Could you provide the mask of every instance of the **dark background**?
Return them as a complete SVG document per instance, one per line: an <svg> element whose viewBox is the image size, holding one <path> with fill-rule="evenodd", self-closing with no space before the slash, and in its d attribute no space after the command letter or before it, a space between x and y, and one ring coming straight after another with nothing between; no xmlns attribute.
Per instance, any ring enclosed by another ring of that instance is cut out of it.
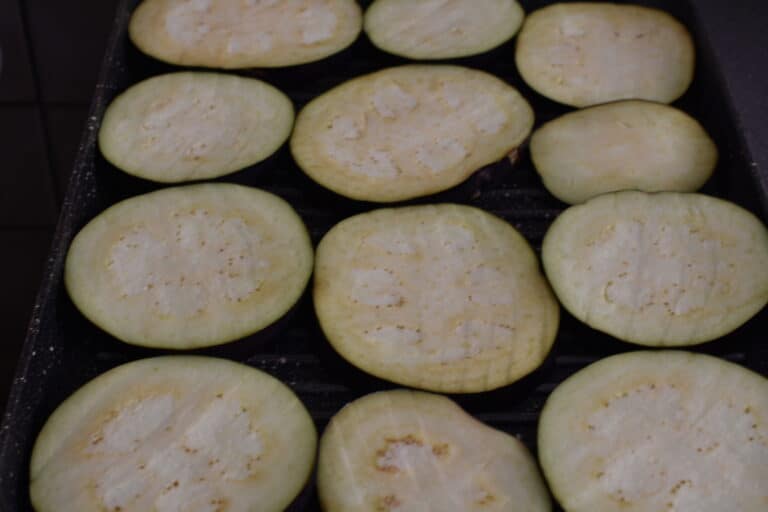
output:
<svg viewBox="0 0 768 512"><path fill-rule="evenodd" d="M53 233L95 84L117 0L0 0L0 49L2 53L2 68L0 72L0 411L4 410L9 386L29 319Z"/></svg>
<svg viewBox="0 0 768 512"><path fill-rule="evenodd" d="M4 408L10 382L32 309L63 196L85 122L117 0L0 0L0 47L3 61L0 73L0 412ZM768 173L768 4L750 0L692 0L698 9L732 94L731 99L756 167L763 173Z"/></svg>

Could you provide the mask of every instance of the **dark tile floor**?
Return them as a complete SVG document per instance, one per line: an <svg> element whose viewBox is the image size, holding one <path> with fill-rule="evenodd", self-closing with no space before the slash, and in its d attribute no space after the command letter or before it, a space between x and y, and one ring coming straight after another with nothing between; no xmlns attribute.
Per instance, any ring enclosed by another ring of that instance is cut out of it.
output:
<svg viewBox="0 0 768 512"><path fill-rule="evenodd" d="M79 0L75 3L46 0L1 0L0 5L0 48L2 55L0 74L0 174L0 313L0 412L4 407L9 385L40 280L42 267L48 251L60 204L85 120L117 0Z"/></svg>

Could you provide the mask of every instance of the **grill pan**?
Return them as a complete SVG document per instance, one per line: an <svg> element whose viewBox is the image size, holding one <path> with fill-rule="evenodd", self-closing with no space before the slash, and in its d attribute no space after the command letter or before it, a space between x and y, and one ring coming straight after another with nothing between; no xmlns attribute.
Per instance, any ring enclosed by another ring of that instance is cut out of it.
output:
<svg viewBox="0 0 768 512"><path fill-rule="evenodd" d="M122 0L119 6L42 283L0 431L0 509L4 512L32 511L28 496L28 464L32 445L45 420L65 398L90 379L119 364L164 352L123 345L84 319L69 300L63 286L63 262L72 237L97 214L119 200L163 187L119 172L99 154L96 141L100 120L108 103L127 87L151 76L180 69L143 56L127 39L129 17L139 0ZM347 402L372 391L393 388L392 384L365 375L335 354L321 333L307 293L289 315L268 330L230 345L207 350L202 353L233 359L267 371L289 385L303 400L321 432L330 417ZM716 142L721 153L718 167L702 191L740 204L766 222L768 182L760 177L742 137L721 72L693 5L687 0L637 0L633 3L664 9L682 21L693 34L697 52L697 69L691 89L674 104L699 120ZM639 349L586 327L562 310L561 326L553 351L540 369L513 385L492 392L452 397L471 414L492 426L517 436L535 453L535 437L538 415L549 393L566 377L588 364L607 355ZM524 147L515 165L506 160L479 170L465 183L447 192L399 204L455 202L481 207L507 220L527 238L538 252L546 228L566 205L553 198L543 187ZM212 181L234 182L266 189L289 201L305 221L315 244L333 224L351 215L372 209L378 205L345 199L316 185L299 170L285 146L272 157L235 174ZM234 73L266 80L288 94L297 110L319 94L355 76L410 61L378 51L362 34L355 44L343 52L319 62L281 69L242 70ZM763 311L734 333L690 350L712 354L741 364L768 376L768 348L761 333L768 331L768 311ZM514 40L483 55L446 61L491 72L519 89L535 110L537 126L570 110L546 99L527 88L514 67ZM320 510L312 485L291 510L311 511ZM553 2L542 0L521 1L527 13Z"/></svg>

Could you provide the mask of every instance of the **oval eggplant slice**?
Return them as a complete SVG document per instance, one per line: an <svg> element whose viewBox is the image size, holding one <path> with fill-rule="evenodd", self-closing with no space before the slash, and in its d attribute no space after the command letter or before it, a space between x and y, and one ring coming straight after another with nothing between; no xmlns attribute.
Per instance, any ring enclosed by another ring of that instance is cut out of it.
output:
<svg viewBox="0 0 768 512"><path fill-rule="evenodd" d="M532 160L546 187L553 195L568 203L579 203L599 194L628 189L634 189L648 192L661 191L693 192L707 181L717 163L717 147L698 122L680 110L661 104L643 101L628 100L571 112L544 125L534 132L530 145Z"/></svg>
<svg viewBox="0 0 768 512"><path fill-rule="evenodd" d="M577 3L551 5L531 13L526 20L518 37L515 58L518 69L526 83L542 95L564 104L581 107L623 99L643 99L665 103L671 103L686 91L693 78L695 52L691 36L685 27L665 12L635 5L620 5L608 3Z"/></svg>
<svg viewBox="0 0 768 512"><path fill-rule="evenodd" d="M285 314L299 299L310 277L313 261L313 251L307 230L292 208L280 198L264 191L231 184L205 184L166 189L122 201L103 212L84 227L72 242L65 264L65 284L71 298L80 311L94 323L120 340L137 345L174 349L189 349L217 345L240 338L264 328Z"/></svg>
<svg viewBox="0 0 768 512"><path fill-rule="evenodd" d="M422 392L395 390L367 395L349 404L333 417L321 439L318 461L318 492L323 509L329 512L431 511L452 512L519 510L529 512L550 512L551 501L535 462L523 444L514 437L480 423L447 398Z"/></svg>
<svg viewBox="0 0 768 512"><path fill-rule="evenodd" d="M352 44L362 30L362 13L355 0L144 0L132 15L129 26L129 38L143 52L157 59L176 65L231 69L257 67L281 67L317 61L340 51Z"/></svg>
<svg viewBox="0 0 768 512"><path fill-rule="evenodd" d="M596 197L585 204L571 207L558 217L547 232L543 242L542 257L547 276L563 306L577 318L595 328L625 341L650 346L692 345L711 340L731 332L757 313L768 301L768 230L752 214L732 203L699 194L669 193L649 193L626 191Z"/></svg>
<svg viewBox="0 0 768 512"><path fill-rule="evenodd" d="M365 31L375 46L387 52L414 59L443 59L468 56L485 52L500 45L515 35L522 24L524 12L516 0L376 0L365 13L364 24Z"/></svg>
<svg viewBox="0 0 768 512"><path fill-rule="evenodd" d="M294 114L292 103L282 92L262 81L229 75L210 73L186 72L157 76L135 85L116 98L107 109L99 133L99 146L106 159L127 173L157 182L179 182L212 178L231 173L263 160L274 153L288 138L293 124Z"/></svg>
<svg viewBox="0 0 768 512"><path fill-rule="evenodd" d="M728 511L757 512L765 510L768 494L765 484L768 480L768 380L740 366L709 356L673 351L627 353L603 359L572 376L555 389L547 401L539 422L538 445L541 464L552 491L567 512L649 511L718 512Z"/></svg>
<svg viewBox="0 0 768 512"><path fill-rule="evenodd" d="M388 69L351 80L314 99L299 113L291 142L293 155L302 169L319 184L349 198L381 202L397 201L440 192L460 183L481 167L496 161L517 147L529 135L533 122L533 112L523 97L512 87L492 75L463 67L413 65Z"/></svg>
<svg viewBox="0 0 768 512"><path fill-rule="evenodd" d="M85 385L59 406L45 424L35 444L30 465L31 500L37 512L170 511L283 511L300 492L309 478L314 461L317 435L311 417L292 391L276 379L259 370L225 360L204 357L172 356L135 361L111 370Z"/></svg>
<svg viewBox="0 0 768 512"><path fill-rule="evenodd" d="M321 327L335 350L354 365L371 374L403 385L444 392L480 392L506 385L533 371L543 362L555 339L560 309L539 269L538 260L524 238L508 223L481 210L462 205L429 205L379 210L346 219L331 229L318 245L313 297Z"/></svg>

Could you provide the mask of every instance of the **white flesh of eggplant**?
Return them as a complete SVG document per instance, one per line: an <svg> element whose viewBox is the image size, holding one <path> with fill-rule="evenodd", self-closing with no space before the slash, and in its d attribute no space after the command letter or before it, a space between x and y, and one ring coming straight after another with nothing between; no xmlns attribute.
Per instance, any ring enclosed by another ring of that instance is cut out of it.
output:
<svg viewBox="0 0 768 512"><path fill-rule="evenodd" d="M542 253L545 271L554 290L564 307L576 317L593 327L625 341L651 346L676 346L697 344L723 336L746 322L768 303L768 230L755 216L733 203L700 194L670 193L649 193L627 191L598 196L581 205L571 207L558 217L545 236Z"/></svg>
<svg viewBox="0 0 768 512"><path fill-rule="evenodd" d="M332 419L322 437L319 450L318 489L323 509L328 512L440 512L501 511L550 512L551 501L534 460L523 445L514 437L480 423L447 398L426 393L403 390L395 390L367 395L349 404Z"/></svg>
<svg viewBox="0 0 768 512"><path fill-rule="evenodd" d="M601 360L567 379L549 397L539 423L538 444L540 461L553 493L567 512L723 512L727 511L764 512L768 502L768 380L742 367L711 356L672 351L626 353Z"/></svg>
<svg viewBox="0 0 768 512"><path fill-rule="evenodd" d="M299 113L291 140L291 150L298 164L315 181L339 194L355 199L383 202L397 201L435 193L457 185L483 166L499 160L522 143L529 134L533 124L533 111L523 97L511 86L491 75L475 70L456 66L412 65L387 69L348 81L312 101Z"/></svg>
<svg viewBox="0 0 768 512"><path fill-rule="evenodd" d="M47 421L35 443L30 466L31 500L37 512L166 512L177 511L214 512L281 512L298 495L308 479L314 462L317 435L310 415L290 389L268 374L247 366L219 359L187 356L170 356L137 361L120 366L94 379L66 400Z"/></svg>
<svg viewBox="0 0 768 512"><path fill-rule="evenodd" d="M404 385L445 392L478 392L505 386L536 369L548 354L557 332L559 308L539 269L538 260L524 238L508 223L481 210L462 205L429 205L379 210L349 218L332 228L318 246L313 297L321 327L336 351L353 364L371 374Z"/></svg>
<svg viewBox="0 0 768 512"><path fill-rule="evenodd" d="M694 46L688 30L676 20L665 12L640 6L605 3L576 2L555 4L533 12L527 17L518 37L515 59L519 71L526 82L539 93L558 102L577 107L583 107L623 99L641 99L669 103L681 96L687 89L693 78L695 55Z"/></svg>
<svg viewBox="0 0 768 512"><path fill-rule="evenodd" d="M216 73L182 72L153 77L130 88L112 102L106 112L99 133L99 146L105 158L124 171L136 176L158 182L179 182L212 178L228 174L263 160L275 152L287 139L293 126L294 114L292 103L283 93L266 83L258 80Z"/></svg>
<svg viewBox="0 0 768 512"><path fill-rule="evenodd" d="M482 53L498 46L514 36L522 24L524 12L516 0L376 0L365 13L364 28L371 41L379 48L390 53L414 59L441 59L461 57Z"/></svg>
<svg viewBox="0 0 768 512"><path fill-rule="evenodd" d="M631 189L649 192L660 191L692 192L702 186L710 176L717 162L718 153L715 144L698 122L683 112L667 105L645 101L627 100L571 112L544 125L534 132L530 145L531 157L547 189L558 198L568 203L580 203L602 193Z"/></svg>
<svg viewBox="0 0 768 512"><path fill-rule="evenodd" d="M309 279L313 263L313 252L306 228L292 208L280 198L264 191L231 184L206 184L171 188L132 198L116 204L92 220L74 239L68 253L65 266L65 285L74 303L86 317L117 338L132 344L173 349L190 349L225 343L258 331L281 317L298 301Z"/></svg>
<svg viewBox="0 0 768 512"><path fill-rule="evenodd" d="M355 0L144 0L133 13L129 27L130 38L141 51L159 60L178 65L229 69L259 67L278 67L301 64L322 59L340 51L354 42L362 28L362 12Z"/></svg>

